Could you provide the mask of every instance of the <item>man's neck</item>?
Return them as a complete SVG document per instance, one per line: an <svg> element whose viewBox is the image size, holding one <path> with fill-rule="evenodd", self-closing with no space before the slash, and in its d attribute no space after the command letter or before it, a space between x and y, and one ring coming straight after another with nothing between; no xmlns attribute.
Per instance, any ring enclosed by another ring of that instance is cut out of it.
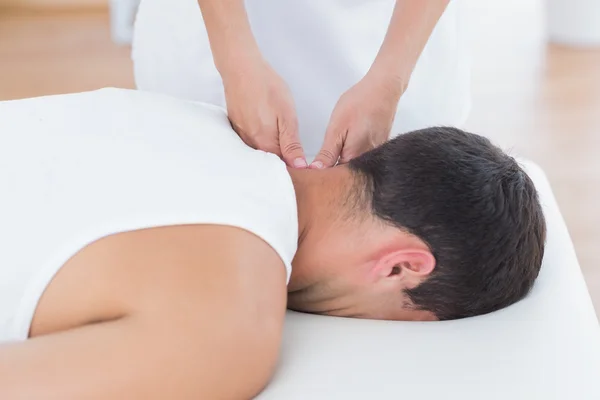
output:
<svg viewBox="0 0 600 400"><path fill-rule="evenodd" d="M342 196L346 195L345 191L351 178L348 168L341 166L323 170L301 169L288 169L296 194L298 214L299 240L298 247L302 245L303 240L309 235L319 232L327 228L340 211L343 200Z"/></svg>

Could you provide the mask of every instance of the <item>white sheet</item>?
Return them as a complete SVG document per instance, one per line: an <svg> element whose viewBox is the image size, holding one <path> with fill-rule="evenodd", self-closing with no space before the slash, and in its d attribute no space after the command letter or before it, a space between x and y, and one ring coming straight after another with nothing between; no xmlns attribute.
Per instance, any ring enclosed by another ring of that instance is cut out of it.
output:
<svg viewBox="0 0 600 400"><path fill-rule="evenodd" d="M426 323L367 321L288 313L281 363L272 382L258 399L265 400L371 399L442 400L600 400L600 328L578 264L572 243L546 177L537 166L527 163L528 170L540 193L548 224L547 248L540 276L530 296L510 308L488 315L465 320Z"/></svg>

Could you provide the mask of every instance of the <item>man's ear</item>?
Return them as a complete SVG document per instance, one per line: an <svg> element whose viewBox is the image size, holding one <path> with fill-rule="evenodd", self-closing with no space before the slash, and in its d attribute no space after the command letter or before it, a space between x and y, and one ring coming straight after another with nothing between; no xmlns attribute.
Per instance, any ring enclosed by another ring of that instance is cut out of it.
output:
<svg viewBox="0 0 600 400"><path fill-rule="evenodd" d="M431 252L425 249L414 248L389 252L379 259L375 267L379 278L383 278L397 280L412 280L419 281L431 274L435 267L436 261Z"/></svg>

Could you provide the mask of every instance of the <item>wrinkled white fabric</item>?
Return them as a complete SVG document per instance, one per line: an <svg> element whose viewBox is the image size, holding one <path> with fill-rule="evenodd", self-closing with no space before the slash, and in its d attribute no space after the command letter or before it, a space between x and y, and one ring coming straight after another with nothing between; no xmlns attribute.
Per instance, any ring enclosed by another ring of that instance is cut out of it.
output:
<svg viewBox="0 0 600 400"><path fill-rule="evenodd" d="M215 224L239 227L259 236L278 253L286 267L289 281L292 260L297 247L298 229L295 192L285 164L274 155L251 149L242 142L232 129L223 110L161 95L125 90L105 89L99 91L5 102L0 103L0 341L26 339L34 312L40 297L51 280L65 262L85 246L103 237L122 232L161 226L189 224Z"/></svg>

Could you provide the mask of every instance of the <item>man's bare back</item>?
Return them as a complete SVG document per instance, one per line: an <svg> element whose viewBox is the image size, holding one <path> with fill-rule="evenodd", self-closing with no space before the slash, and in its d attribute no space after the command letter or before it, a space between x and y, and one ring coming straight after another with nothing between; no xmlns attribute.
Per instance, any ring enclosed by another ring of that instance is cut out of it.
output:
<svg viewBox="0 0 600 400"><path fill-rule="evenodd" d="M86 247L66 263L45 292L36 311L31 330L32 340L6 348L1 347L0 372L4 382L0 392L2 398L53 398L145 398L242 398L255 395L268 379L276 360L284 317L286 296L285 270L280 259L272 248L253 234L237 228L209 225L190 225L149 229L119 234L102 239Z"/></svg>

